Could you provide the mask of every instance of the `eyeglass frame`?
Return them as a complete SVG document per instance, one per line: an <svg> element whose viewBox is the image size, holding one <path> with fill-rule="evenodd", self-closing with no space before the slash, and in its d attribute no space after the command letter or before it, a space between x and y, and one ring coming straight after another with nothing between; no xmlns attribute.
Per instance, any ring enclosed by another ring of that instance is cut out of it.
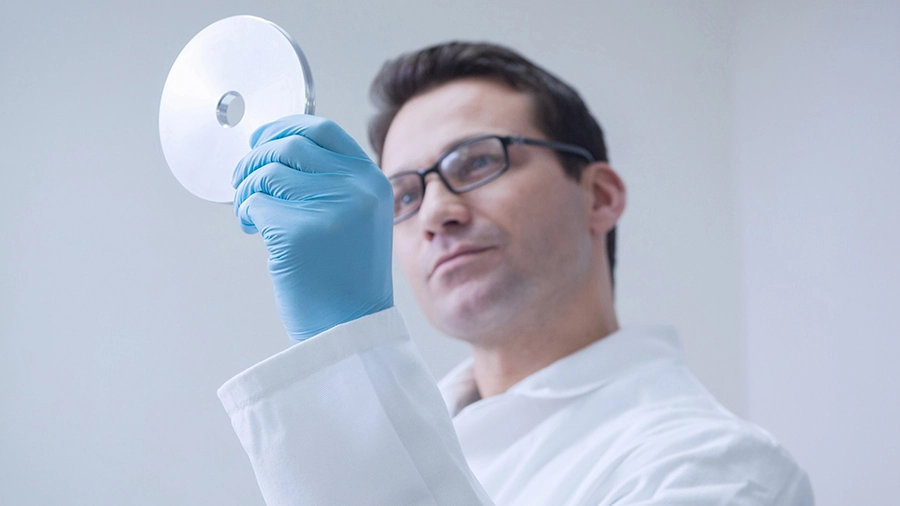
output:
<svg viewBox="0 0 900 506"><path fill-rule="evenodd" d="M494 180L507 171L511 164L508 149L509 145L529 145L543 147L578 156L585 159L589 164L596 160L589 150L580 146L556 141L542 140L517 136L483 135L465 140L453 146L440 155L434 164L430 167L417 170L402 171L389 177L389 181L399 177L414 174L419 176L422 197L423 199L426 189L426 176L431 173L436 173L446 189L455 194L461 194L478 188ZM495 173L482 180L459 189L454 189L447 180L440 169L442 162L450 155L460 148L470 144L488 139L496 139L500 141L503 149L504 157L504 166ZM395 217L393 222L395 225L415 215L421 207L421 201L414 211L400 217Z"/></svg>

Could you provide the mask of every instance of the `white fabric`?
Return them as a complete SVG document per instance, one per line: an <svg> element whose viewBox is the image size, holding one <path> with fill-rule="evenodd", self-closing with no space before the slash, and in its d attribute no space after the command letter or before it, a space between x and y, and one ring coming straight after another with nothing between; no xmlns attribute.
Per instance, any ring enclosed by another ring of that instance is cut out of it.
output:
<svg viewBox="0 0 900 506"><path fill-rule="evenodd" d="M503 394L469 404L477 396L469 359L440 381L464 453L473 471L497 505L785 505L812 505L813 499L807 476L768 433L726 411L688 370L682 361L674 331L666 326L622 329L522 380Z"/></svg>
<svg viewBox="0 0 900 506"><path fill-rule="evenodd" d="M390 309L337 327L292 347L231 379L218 392L252 464L267 505L490 505L580 506L617 505L813 505L807 476L768 434L724 410L682 364L673 331L663 327L623 329L524 379L503 394L479 401L467 360L440 383L446 405L410 339L397 309Z"/></svg>
<svg viewBox="0 0 900 506"><path fill-rule="evenodd" d="M339 326L296 345L248 369L224 384L217 392L252 463L263 497L268 505L324 505L347 506L387 505L470 506L492 504L466 465L439 391L409 337L399 312L393 308Z"/></svg>

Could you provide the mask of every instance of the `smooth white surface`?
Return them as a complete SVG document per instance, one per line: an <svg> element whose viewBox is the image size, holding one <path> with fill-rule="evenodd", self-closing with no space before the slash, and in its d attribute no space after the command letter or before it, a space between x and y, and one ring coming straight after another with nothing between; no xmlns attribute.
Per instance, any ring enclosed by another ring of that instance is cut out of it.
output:
<svg viewBox="0 0 900 506"><path fill-rule="evenodd" d="M271 22L254 16L232 16L210 24L192 37L178 55L169 71L163 89L159 107L159 137L166 161L176 179L189 191L198 197L212 202L232 203L235 191L232 184L233 169L250 150L249 137L259 126L291 114L314 114L314 88L306 59L294 40L279 27ZM234 116L219 108L227 94L236 94L240 99L240 115Z"/></svg>
<svg viewBox="0 0 900 506"><path fill-rule="evenodd" d="M611 158L629 186L629 206L621 225L617 297L623 323L672 322L682 336L687 364L727 407L759 422L776 435L810 472L821 504L891 504L897 497L898 446L896 388L897 324L889 318L897 304L896 163L897 158L896 3L772 2L753 9L715 0L674 2L574 1L552 6L518 1L250 2L245 0L133 3L87 1L6 2L0 12L6 24L0 34L0 94L5 100L0 126L0 167L5 215L0 231L0 504L263 504L253 473L213 392L226 378L289 345L274 308L261 240L241 233L230 208L201 201L184 190L167 170L158 142L158 102L169 67L188 39L218 18L249 13L272 19L297 38L316 73L318 113L332 118L364 142L368 84L383 61L404 51L453 38L491 40L512 45L578 87L607 132ZM465 355L465 347L436 335L417 311L403 279L396 279L396 299L431 370L440 376ZM808 172L774 171L799 159ZM745 355L755 376L745 377Z"/></svg>

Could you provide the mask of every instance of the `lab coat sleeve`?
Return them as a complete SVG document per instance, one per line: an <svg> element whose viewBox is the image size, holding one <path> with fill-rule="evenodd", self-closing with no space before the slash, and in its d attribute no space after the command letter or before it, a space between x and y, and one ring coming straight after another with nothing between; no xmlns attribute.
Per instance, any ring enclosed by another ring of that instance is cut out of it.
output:
<svg viewBox="0 0 900 506"><path fill-rule="evenodd" d="M225 383L217 392L252 465L263 496L268 505L436 505L492 505L489 498L471 472L461 450L446 407L436 385L409 336L397 308L391 308L336 327L292 347L248 369Z"/></svg>

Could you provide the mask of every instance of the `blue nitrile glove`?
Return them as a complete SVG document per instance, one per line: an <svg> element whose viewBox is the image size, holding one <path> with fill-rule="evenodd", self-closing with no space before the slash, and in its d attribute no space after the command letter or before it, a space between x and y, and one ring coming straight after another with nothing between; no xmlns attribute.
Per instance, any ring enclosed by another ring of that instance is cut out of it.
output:
<svg viewBox="0 0 900 506"><path fill-rule="evenodd" d="M356 142L336 123L320 117L296 114L265 125L254 132L251 139L252 150L236 167L232 183L236 190L234 209L246 234L260 232L269 253L268 267L274 287L277 308L292 342L299 342L338 325L393 306L391 263L393 211L392 189L387 179Z"/></svg>

